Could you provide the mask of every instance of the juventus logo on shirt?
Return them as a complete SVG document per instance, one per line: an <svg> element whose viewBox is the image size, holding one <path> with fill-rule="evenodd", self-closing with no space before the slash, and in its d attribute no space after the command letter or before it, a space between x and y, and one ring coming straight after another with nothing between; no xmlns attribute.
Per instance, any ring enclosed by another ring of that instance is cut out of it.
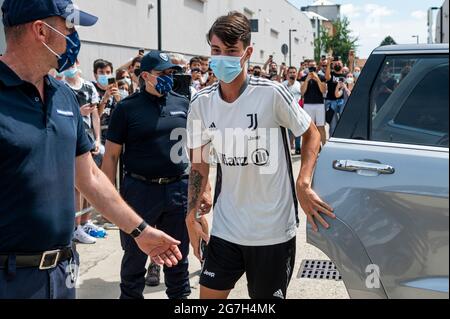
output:
<svg viewBox="0 0 450 319"><path fill-rule="evenodd" d="M248 128L252 130L256 130L258 127L258 114L249 114L246 116L250 118L250 119L251 124L250 125Z"/></svg>

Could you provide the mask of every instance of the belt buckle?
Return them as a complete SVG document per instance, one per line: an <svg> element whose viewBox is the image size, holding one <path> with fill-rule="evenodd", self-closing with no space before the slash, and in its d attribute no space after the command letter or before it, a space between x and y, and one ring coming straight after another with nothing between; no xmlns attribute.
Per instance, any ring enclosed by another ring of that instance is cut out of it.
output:
<svg viewBox="0 0 450 319"><path fill-rule="evenodd" d="M61 253L61 250L54 250L52 251L48 251L43 253L40 263L39 270L47 270L56 268L58 264L59 257Z"/></svg>
<svg viewBox="0 0 450 319"><path fill-rule="evenodd" d="M165 185L169 183L170 179L168 178L160 178L158 183L161 185Z"/></svg>

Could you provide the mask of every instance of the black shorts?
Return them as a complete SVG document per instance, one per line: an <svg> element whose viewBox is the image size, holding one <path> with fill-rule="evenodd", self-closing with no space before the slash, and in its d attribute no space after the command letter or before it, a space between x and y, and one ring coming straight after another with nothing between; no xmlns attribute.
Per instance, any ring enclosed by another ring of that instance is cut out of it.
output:
<svg viewBox="0 0 450 319"><path fill-rule="evenodd" d="M248 284L248 290L250 298L255 299L286 299L287 289L291 279L295 262L296 246L296 237L288 242L271 246L250 247L237 245L212 236L205 253L205 260L200 279L200 284L209 289L221 291L232 290L240 278L246 273Z"/></svg>

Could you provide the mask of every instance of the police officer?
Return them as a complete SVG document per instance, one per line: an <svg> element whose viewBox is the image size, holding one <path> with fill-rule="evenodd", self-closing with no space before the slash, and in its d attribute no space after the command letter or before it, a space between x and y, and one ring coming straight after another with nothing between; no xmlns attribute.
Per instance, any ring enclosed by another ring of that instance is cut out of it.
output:
<svg viewBox="0 0 450 319"><path fill-rule="evenodd" d="M74 226L74 185L100 212L105 212L105 216L134 237L138 246L156 262L169 266L176 265L181 256L177 246L179 242L164 233L149 226L126 205L107 178L96 166L90 153L92 145L86 137L76 97L70 88L47 75L50 69L55 68L62 73L74 64L80 48L80 41L73 25L92 26L98 18L76 9L70 0L5 0L2 7L7 47L5 55L0 58L0 299L57 298L75 298L76 254L70 247Z"/></svg>
<svg viewBox="0 0 450 319"><path fill-rule="evenodd" d="M134 208L147 223L181 240L180 249L184 257L176 267L164 269L167 296L171 299L185 299L191 294L189 279L188 266L189 239L185 222L187 209L188 169L189 162L182 136L171 140L171 132L181 129L184 139L189 103L187 98L172 91L173 87L173 73L182 69L178 65L172 64L167 54L156 51L152 51L143 57L141 64L141 78L145 85L139 92L119 103L112 117L108 133L105 156L102 169L112 182L116 174L117 163L124 147L126 149L123 156L125 175L121 190L124 198L130 206ZM121 241L124 252L121 271L121 299L142 299L145 282L147 255L143 254L128 234L121 232Z"/></svg>

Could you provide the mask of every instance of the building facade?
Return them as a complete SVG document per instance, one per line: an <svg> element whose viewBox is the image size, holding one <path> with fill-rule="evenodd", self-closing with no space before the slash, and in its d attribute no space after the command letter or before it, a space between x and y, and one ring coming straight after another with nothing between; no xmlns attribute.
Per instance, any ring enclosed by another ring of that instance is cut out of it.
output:
<svg viewBox="0 0 450 319"><path fill-rule="evenodd" d="M313 12L325 18L331 22L338 21L341 17L341 12L340 14L341 6L342 5L332 3L332 2L325 0L319 0L308 6L302 7L302 10L305 11Z"/></svg>
<svg viewBox="0 0 450 319"><path fill-rule="evenodd" d="M437 17L436 26L436 30L435 43L449 43L449 0L445 0L444 4L443 5L439 10Z"/></svg>
<svg viewBox="0 0 450 319"><path fill-rule="evenodd" d="M161 0L162 26L162 47L164 51L181 53L189 57L200 55L210 56L210 50L206 38L206 34L216 18L233 10L241 12L251 19L257 19L259 23L259 32L253 33L252 41L255 48L251 63L256 64L263 64L271 54L278 63L284 62L288 63L289 55L284 56L281 52L282 44L289 44L289 29L296 29L297 32L292 33L292 64L298 66L303 59L314 57L314 41L313 30L309 19L297 8L285 0L262 1L252 0ZM116 66L122 65L133 57L137 55L139 49L153 50L158 48L158 27L157 0L75 0L74 3L85 10L99 16L99 21L94 27L78 29L84 46L80 55L80 61L87 78L91 77L93 61L98 58L103 58L111 61Z"/></svg>

